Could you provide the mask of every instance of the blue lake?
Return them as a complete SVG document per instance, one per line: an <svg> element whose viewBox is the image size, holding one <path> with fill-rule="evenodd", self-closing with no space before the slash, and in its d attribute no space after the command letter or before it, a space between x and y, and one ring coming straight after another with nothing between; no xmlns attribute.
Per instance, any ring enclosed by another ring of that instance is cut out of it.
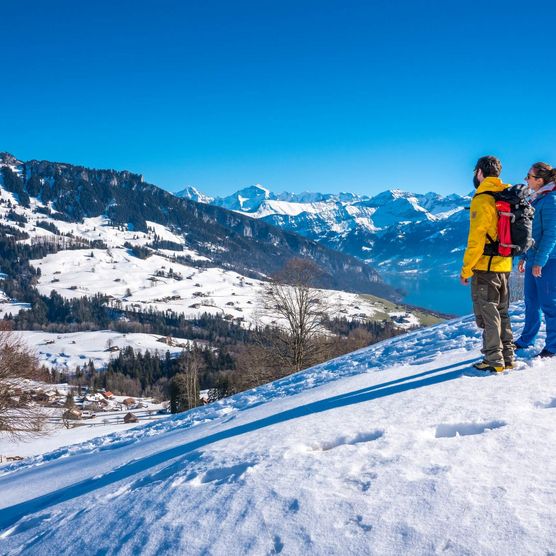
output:
<svg viewBox="0 0 556 556"><path fill-rule="evenodd" d="M472 313L472 308L470 286L462 286L457 277L443 277L424 275L417 277L410 277L394 274L381 274L384 280L390 285L405 292L404 303L414 305L440 312L456 315L465 315Z"/></svg>

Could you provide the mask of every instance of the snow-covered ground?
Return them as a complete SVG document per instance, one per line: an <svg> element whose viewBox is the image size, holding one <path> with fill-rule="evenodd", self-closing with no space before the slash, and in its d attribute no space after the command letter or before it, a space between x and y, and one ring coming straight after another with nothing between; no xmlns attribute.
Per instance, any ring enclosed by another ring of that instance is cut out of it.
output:
<svg viewBox="0 0 556 556"><path fill-rule="evenodd" d="M158 351L162 357L168 350L173 355L179 354L185 347L189 347L192 342L186 339L172 338L172 346L164 343L165 337L153 334L131 333L124 334L108 330L102 331L59 334L36 331L19 331L15 333L27 343L37 356L40 362L46 366L64 372L74 372L76 367L86 365L91 359L97 369L105 367L112 358L117 358L120 351L129 346L142 352L148 350L152 353ZM110 352L110 347L114 350Z"/></svg>
<svg viewBox="0 0 556 556"><path fill-rule="evenodd" d="M268 323L271 319L265 318L261 305L261 294L265 282L247 278L235 272L214 268L195 268L177 263L159 255L153 255L143 260L131 255L124 248L114 248L107 251L102 249L62 251L33 262L42 272L37 288L45 296L54 290L67 299L100 293L111 296L123 307L143 312L151 308L161 311L169 310L184 314L189 318L195 318L204 313L217 314L243 323L247 326L261 322ZM323 289L321 299L326 299L330 307L331 316L343 316L347 318L373 319L377 314L393 318L405 315L405 320L395 320L399 329L419 325L419 320L414 313L393 308L393 304L375 297Z"/></svg>
<svg viewBox="0 0 556 556"><path fill-rule="evenodd" d="M5 315L10 313L13 315L17 314L21 310L30 308L30 304L24 303L12 302L7 296L4 291L0 290L0 318L4 318ZM3 276L0 272L0 281Z"/></svg>
<svg viewBox="0 0 556 556"><path fill-rule="evenodd" d="M22 240L29 243L38 238L53 238L58 235L40 225L45 223L51 226L55 226L61 234L71 234L76 238L82 238L90 241L99 240L105 242L109 248L120 247L127 242L134 246L143 246L154 241L156 235L159 239L173 242L182 246L182 251L176 252L183 256L189 255L193 260L209 260L188 248L183 235L175 233L166 227L155 222L147 221L148 233L130 229L123 229L110 225L110 220L104 216L84 218L82 222L67 222L39 212L41 209L48 208L55 212L50 203L46 205L36 198L31 197L29 207L25 207L19 204L14 194L0 186L0 199L10 205L0 203L0 223L14 226L19 230L28 234L30 239ZM16 224L7 217L10 212L24 218L24 222Z"/></svg>
<svg viewBox="0 0 556 556"><path fill-rule="evenodd" d="M22 310L29 309L31 305L26 303L12 302L6 302L4 303L0 302L0 318L4 318L7 315L14 315L18 314Z"/></svg>
<svg viewBox="0 0 556 556"><path fill-rule="evenodd" d="M89 392L87 387L83 388L82 395L78 394L78 387L65 383L54 384L24 379L18 380L18 386L32 395L40 392L48 396L48 401L43 407L45 418L42 435L35 438L24 437L14 438L0 431L0 466L6 465L15 458L31 457L43 454L58 448L83 442L137 426L137 422L133 423L126 423L124 417L131 412L141 424L163 418L167 413L168 402L160 401L156 399L118 395ZM63 421L63 415L67 410L65 404L68 391L74 395L74 409L83 414L81 419L67 421L68 428ZM90 405L97 405L94 409Z"/></svg>
<svg viewBox="0 0 556 556"><path fill-rule="evenodd" d="M481 374L469 366L478 359L479 335L470 316L383 342L248 392L152 424L66 447L0 469L0 552L7 554L326 554L479 554L484 555L556 553L556 480L554 456L556 437L556 378L554 362L531 358L536 350L529 349L517 369L498 375ZM516 331L523 323L522 305L511 312Z"/></svg>
<svg viewBox="0 0 556 556"><path fill-rule="evenodd" d="M118 423L108 424L101 426L90 426L89 422L82 425L68 429L60 425L52 434L39 437L31 442L23 440L13 440L4 436L0 436L0 464L4 464L5 458L17 456L22 457L30 457L47 453L57 449L76 444L82 444L92 439L97 439L110 434L123 431L138 426L137 423Z"/></svg>
<svg viewBox="0 0 556 556"><path fill-rule="evenodd" d="M162 404L149 404L152 410L141 409L125 410L119 412L97 413L94 418L71 422L71 428L64 427L60 418L59 423L50 425L50 433L30 441L25 439L13 439L0 433L0 466L5 465L9 458L18 457L25 458L39 456L60 448L65 448L72 445L82 445L92 440L96 442L104 436L123 431L139 426L147 421L150 422L164 418L156 412L162 408ZM127 413L133 413L138 419L140 423L126 423L122 420ZM59 415L64 410L58 410Z"/></svg>

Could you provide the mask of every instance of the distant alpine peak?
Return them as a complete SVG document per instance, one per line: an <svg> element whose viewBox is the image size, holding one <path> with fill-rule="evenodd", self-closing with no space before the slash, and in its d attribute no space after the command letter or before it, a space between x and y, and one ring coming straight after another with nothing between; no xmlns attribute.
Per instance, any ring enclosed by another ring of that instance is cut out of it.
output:
<svg viewBox="0 0 556 556"><path fill-rule="evenodd" d="M214 200L214 198L201 193L198 189L193 186L188 186L182 190L178 192L174 193L175 196L190 200L201 203L208 204L212 203Z"/></svg>
<svg viewBox="0 0 556 556"><path fill-rule="evenodd" d="M350 203L368 199L368 197L348 192L332 193L326 193L303 191L305 192L297 193L284 192L278 195L277 196L277 200L286 201L294 203L309 203L332 202L341 202Z"/></svg>
<svg viewBox="0 0 556 556"><path fill-rule="evenodd" d="M18 160L15 156L10 153L6 152L0 152L0 163L1 165L12 166L16 166L22 164L22 162Z"/></svg>
<svg viewBox="0 0 556 556"><path fill-rule="evenodd" d="M251 212L256 211L263 202L267 200L275 200L276 196L270 192L270 190L259 184L255 184L242 189L229 196L216 198L212 203L230 210L245 212Z"/></svg>
<svg viewBox="0 0 556 556"><path fill-rule="evenodd" d="M389 190L389 192L392 196L396 198L402 197L406 197L413 194L405 192L400 189L396 188Z"/></svg>
<svg viewBox="0 0 556 556"><path fill-rule="evenodd" d="M406 192L396 188L397 189L390 189L382 192L374 196L371 200L375 202L383 203L399 199L406 199L410 198L415 197L415 194L410 192Z"/></svg>
<svg viewBox="0 0 556 556"><path fill-rule="evenodd" d="M275 196L270 192L271 191L260 184L254 184L256 185L249 186L240 190L236 194L254 195L258 197L262 196L266 199L269 199Z"/></svg>
<svg viewBox="0 0 556 556"><path fill-rule="evenodd" d="M312 224L321 230L323 226L342 227L345 220L357 221L359 225L367 226L369 216L372 220L371 229L385 229L396 222L405 221L410 222L441 219L462 206L464 202L462 197L454 194L446 197L432 192L424 194L408 192L398 188L388 189L372 197L349 192L325 193L305 191L299 193L285 192L276 194L260 184L245 187L226 197L217 197L208 203L260 218L271 220L274 225L282 225L281 218L306 220L308 214L313 214L312 219L320 220L325 217L327 224ZM296 232L301 229L290 222ZM372 218L368 211L373 211Z"/></svg>
<svg viewBox="0 0 556 556"><path fill-rule="evenodd" d="M350 192L341 192L337 194L339 201L344 202L354 202L362 200L365 200L369 198L368 196L364 195L355 194Z"/></svg>

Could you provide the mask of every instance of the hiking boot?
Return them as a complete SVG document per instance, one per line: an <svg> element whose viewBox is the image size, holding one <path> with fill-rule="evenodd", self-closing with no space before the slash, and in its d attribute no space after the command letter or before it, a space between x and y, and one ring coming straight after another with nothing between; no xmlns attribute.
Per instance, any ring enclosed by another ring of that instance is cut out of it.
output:
<svg viewBox="0 0 556 556"><path fill-rule="evenodd" d="M555 353L548 351L546 348L542 350L536 357L543 358L545 358L556 357L556 353Z"/></svg>
<svg viewBox="0 0 556 556"><path fill-rule="evenodd" d="M484 361L473 364L473 367L481 371L492 372L497 373L502 372L505 370L505 366L495 366L485 361Z"/></svg>
<svg viewBox="0 0 556 556"><path fill-rule="evenodd" d="M511 360L513 361L505 361L504 365L506 370L514 369L515 367L515 360Z"/></svg>

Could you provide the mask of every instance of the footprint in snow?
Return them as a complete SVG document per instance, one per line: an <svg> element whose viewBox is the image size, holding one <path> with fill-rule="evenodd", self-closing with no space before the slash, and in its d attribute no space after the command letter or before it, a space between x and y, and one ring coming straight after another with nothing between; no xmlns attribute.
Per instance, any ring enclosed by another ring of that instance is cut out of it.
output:
<svg viewBox="0 0 556 556"><path fill-rule="evenodd" d="M14 535L19 534L37 527L43 523L52 520L55 514L51 512L28 517L24 517L24 518L18 521L16 525L0 533L0 540L8 537Z"/></svg>
<svg viewBox="0 0 556 556"><path fill-rule="evenodd" d="M284 544L281 539L278 535L275 535L273 539L273 547L269 554L272 555L280 554L283 550L284 546Z"/></svg>
<svg viewBox="0 0 556 556"><path fill-rule="evenodd" d="M232 420L236 419L236 415L232 415L222 421L222 424L225 424L232 421Z"/></svg>
<svg viewBox="0 0 556 556"><path fill-rule="evenodd" d="M323 441L315 443L310 447L314 451L328 451L343 445L353 445L361 443L372 442L384 436L384 430L377 430L372 432L362 433L358 433L354 435L347 436L341 435L330 441Z"/></svg>
<svg viewBox="0 0 556 556"><path fill-rule="evenodd" d="M537 408L548 409L552 408L556 408L556 398L552 398L550 401L546 402L536 402L535 405Z"/></svg>
<svg viewBox="0 0 556 556"><path fill-rule="evenodd" d="M106 496L107 499L117 497L127 493L133 491L158 483L163 483L169 480L172 488L186 481L190 481L195 479L197 475L196 471L191 469L191 465L200 460L203 455L201 452L195 451L153 471L147 473L141 477L117 489ZM138 460L129 460L131 461L118 467L123 468L130 463Z"/></svg>
<svg viewBox="0 0 556 556"><path fill-rule="evenodd" d="M373 528L372 524L368 524L364 523L364 519L362 515L357 515L349 521L352 523L354 523L361 529L365 532L370 532Z"/></svg>
<svg viewBox="0 0 556 556"><path fill-rule="evenodd" d="M234 466L217 468L209 470L199 477L200 484L213 483L217 485L236 482L240 477L254 467L256 463L242 463Z"/></svg>
<svg viewBox="0 0 556 556"><path fill-rule="evenodd" d="M293 499L290 504L289 503L288 509L290 512L295 513L299 512L300 507L299 500L297 499Z"/></svg>
<svg viewBox="0 0 556 556"><path fill-rule="evenodd" d="M431 465L431 466L424 469L423 472L427 475L433 476L440 475L446 473L450 470L450 466L435 465Z"/></svg>
<svg viewBox="0 0 556 556"><path fill-rule="evenodd" d="M497 486L490 489L492 499L498 499L502 498L506 495L507 491L507 489L501 486Z"/></svg>
<svg viewBox="0 0 556 556"><path fill-rule="evenodd" d="M365 472L353 476L347 479L346 482L353 486L358 490L364 493L368 491L378 476L375 472Z"/></svg>
<svg viewBox="0 0 556 556"><path fill-rule="evenodd" d="M441 424L436 427L436 431L435 438L451 438L459 436L476 435L481 434L487 431L503 427L507 425L507 423L503 421L489 421L491 422L479 423L471 423L449 424Z"/></svg>

